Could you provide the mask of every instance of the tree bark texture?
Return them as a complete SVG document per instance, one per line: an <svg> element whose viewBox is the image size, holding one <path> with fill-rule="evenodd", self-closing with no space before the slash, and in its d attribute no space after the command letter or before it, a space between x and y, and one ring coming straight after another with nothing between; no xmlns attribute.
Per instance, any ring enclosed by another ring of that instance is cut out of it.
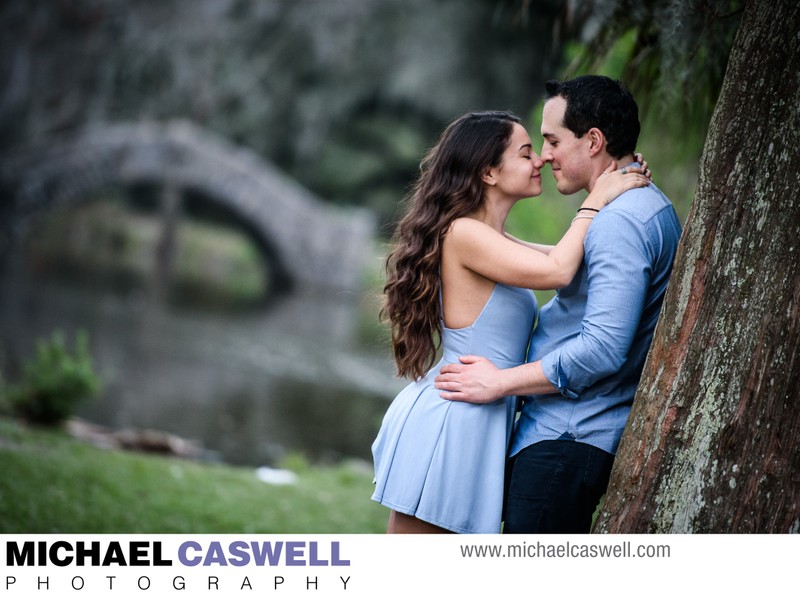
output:
<svg viewBox="0 0 800 595"><path fill-rule="evenodd" d="M800 192L800 5L794 0L781 0L767 6L757 1L748 1L731 53L725 80L709 127L694 204L687 221L660 319L595 531L621 533L749 533L800 532Z"/></svg>

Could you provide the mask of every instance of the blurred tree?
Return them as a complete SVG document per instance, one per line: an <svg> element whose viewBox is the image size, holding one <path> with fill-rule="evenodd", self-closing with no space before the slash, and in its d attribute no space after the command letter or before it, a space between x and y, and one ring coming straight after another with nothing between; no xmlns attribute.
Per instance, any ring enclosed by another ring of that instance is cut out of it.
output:
<svg viewBox="0 0 800 595"><path fill-rule="evenodd" d="M800 174L800 89L797 66L800 61L800 6L793 0L778 0L769 6L750 0L744 8L705 145L695 201L687 222L663 310L626 431L619 450L606 499L595 530L601 532L800 532L800 249L800 202L797 191ZM690 101L703 72L708 74L698 106L712 96L719 65L712 58L717 37L710 16L731 20L733 2L672 2L653 11L675 16L690 6L706 8L700 15L709 44L678 44L695 65L683 70L658 70L662 84L672 72L688 83L685 101ZM667 20L651 29L662 33L640 38L639 56L656 64L661 36L671 29L676 39L683 39ZM641 7L626 14L646 20Z"/></svg>
<svg viewBox="0 0 800 595"><path fill-rule="evenodd" d="M560 0L539 1L534 17L520 10L519 0L482 0L466 3L455 0L352 0L297 2L290 0L183 0L130 2L126 0L7 0L0 4L0 142L4 152L60 135L73 134L97 122L189 119L260 153L328 201L372 207L386 222L392 217L400 197L415 176L421 156L449 120L470 109L505 108L525 113L540 92L542 82L560 60L564 39L573 23Z"/></svg>
<svg viewBox="0 0 800 595"><path fill-rule="evenodd" d="M742 13L744 0L670 0L666 1L642 0L596 0L575 6L575 11L580 12L579 22L584 24L578 36L586 45L585 51L578 53L567 71L595 68L623 38L632 37L620 76L632 89L645 112L668 112L685 127L699 127L704 130L710 118L725 75L725 66Z"/></svg>

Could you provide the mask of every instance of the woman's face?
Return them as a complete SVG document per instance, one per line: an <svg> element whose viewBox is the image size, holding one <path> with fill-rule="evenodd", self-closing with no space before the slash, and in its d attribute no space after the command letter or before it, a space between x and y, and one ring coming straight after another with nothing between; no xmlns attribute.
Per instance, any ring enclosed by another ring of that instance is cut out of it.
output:
<svg viewBox="0 0 800 595"><path fill-rule="evenodd" d="M529 135L522 125L514 123L509 143L503 154L501 162L497 167L490 169L489 175L494 182L493 187L508 196L518 199L539 195L542 191L541 176L540 171L544 164L538 155L534 152Z"/></svg>

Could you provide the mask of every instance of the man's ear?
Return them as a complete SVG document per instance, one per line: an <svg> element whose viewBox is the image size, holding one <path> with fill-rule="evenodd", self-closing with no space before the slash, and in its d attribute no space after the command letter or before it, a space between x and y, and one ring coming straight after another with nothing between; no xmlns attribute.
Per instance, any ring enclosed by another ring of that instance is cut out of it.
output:
<svg viewBox="0 0 800 595"><path fill-rule="evenodd" d="M590 143L589 149L591 157L597 154L606 150L606 139L602 131L597 128L590 128L587 134Z"/></svg>

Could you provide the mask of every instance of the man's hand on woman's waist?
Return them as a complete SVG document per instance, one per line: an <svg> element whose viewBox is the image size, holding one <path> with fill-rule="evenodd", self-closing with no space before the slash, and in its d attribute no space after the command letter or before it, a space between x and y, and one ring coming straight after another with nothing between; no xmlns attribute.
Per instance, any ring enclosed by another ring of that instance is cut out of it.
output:
<svg viewBox="0 0 800 595"><path fill-rule="evenodd" d="M436 377L434 386L441 391L440 396L447 400L483 404L491 403L506 396L535 394L546 394L558 392L544 375L539 361L505 369L499 369L491 361L484 357L467 355L459 357L460 364L447 364L440 369Z"/></svg>

